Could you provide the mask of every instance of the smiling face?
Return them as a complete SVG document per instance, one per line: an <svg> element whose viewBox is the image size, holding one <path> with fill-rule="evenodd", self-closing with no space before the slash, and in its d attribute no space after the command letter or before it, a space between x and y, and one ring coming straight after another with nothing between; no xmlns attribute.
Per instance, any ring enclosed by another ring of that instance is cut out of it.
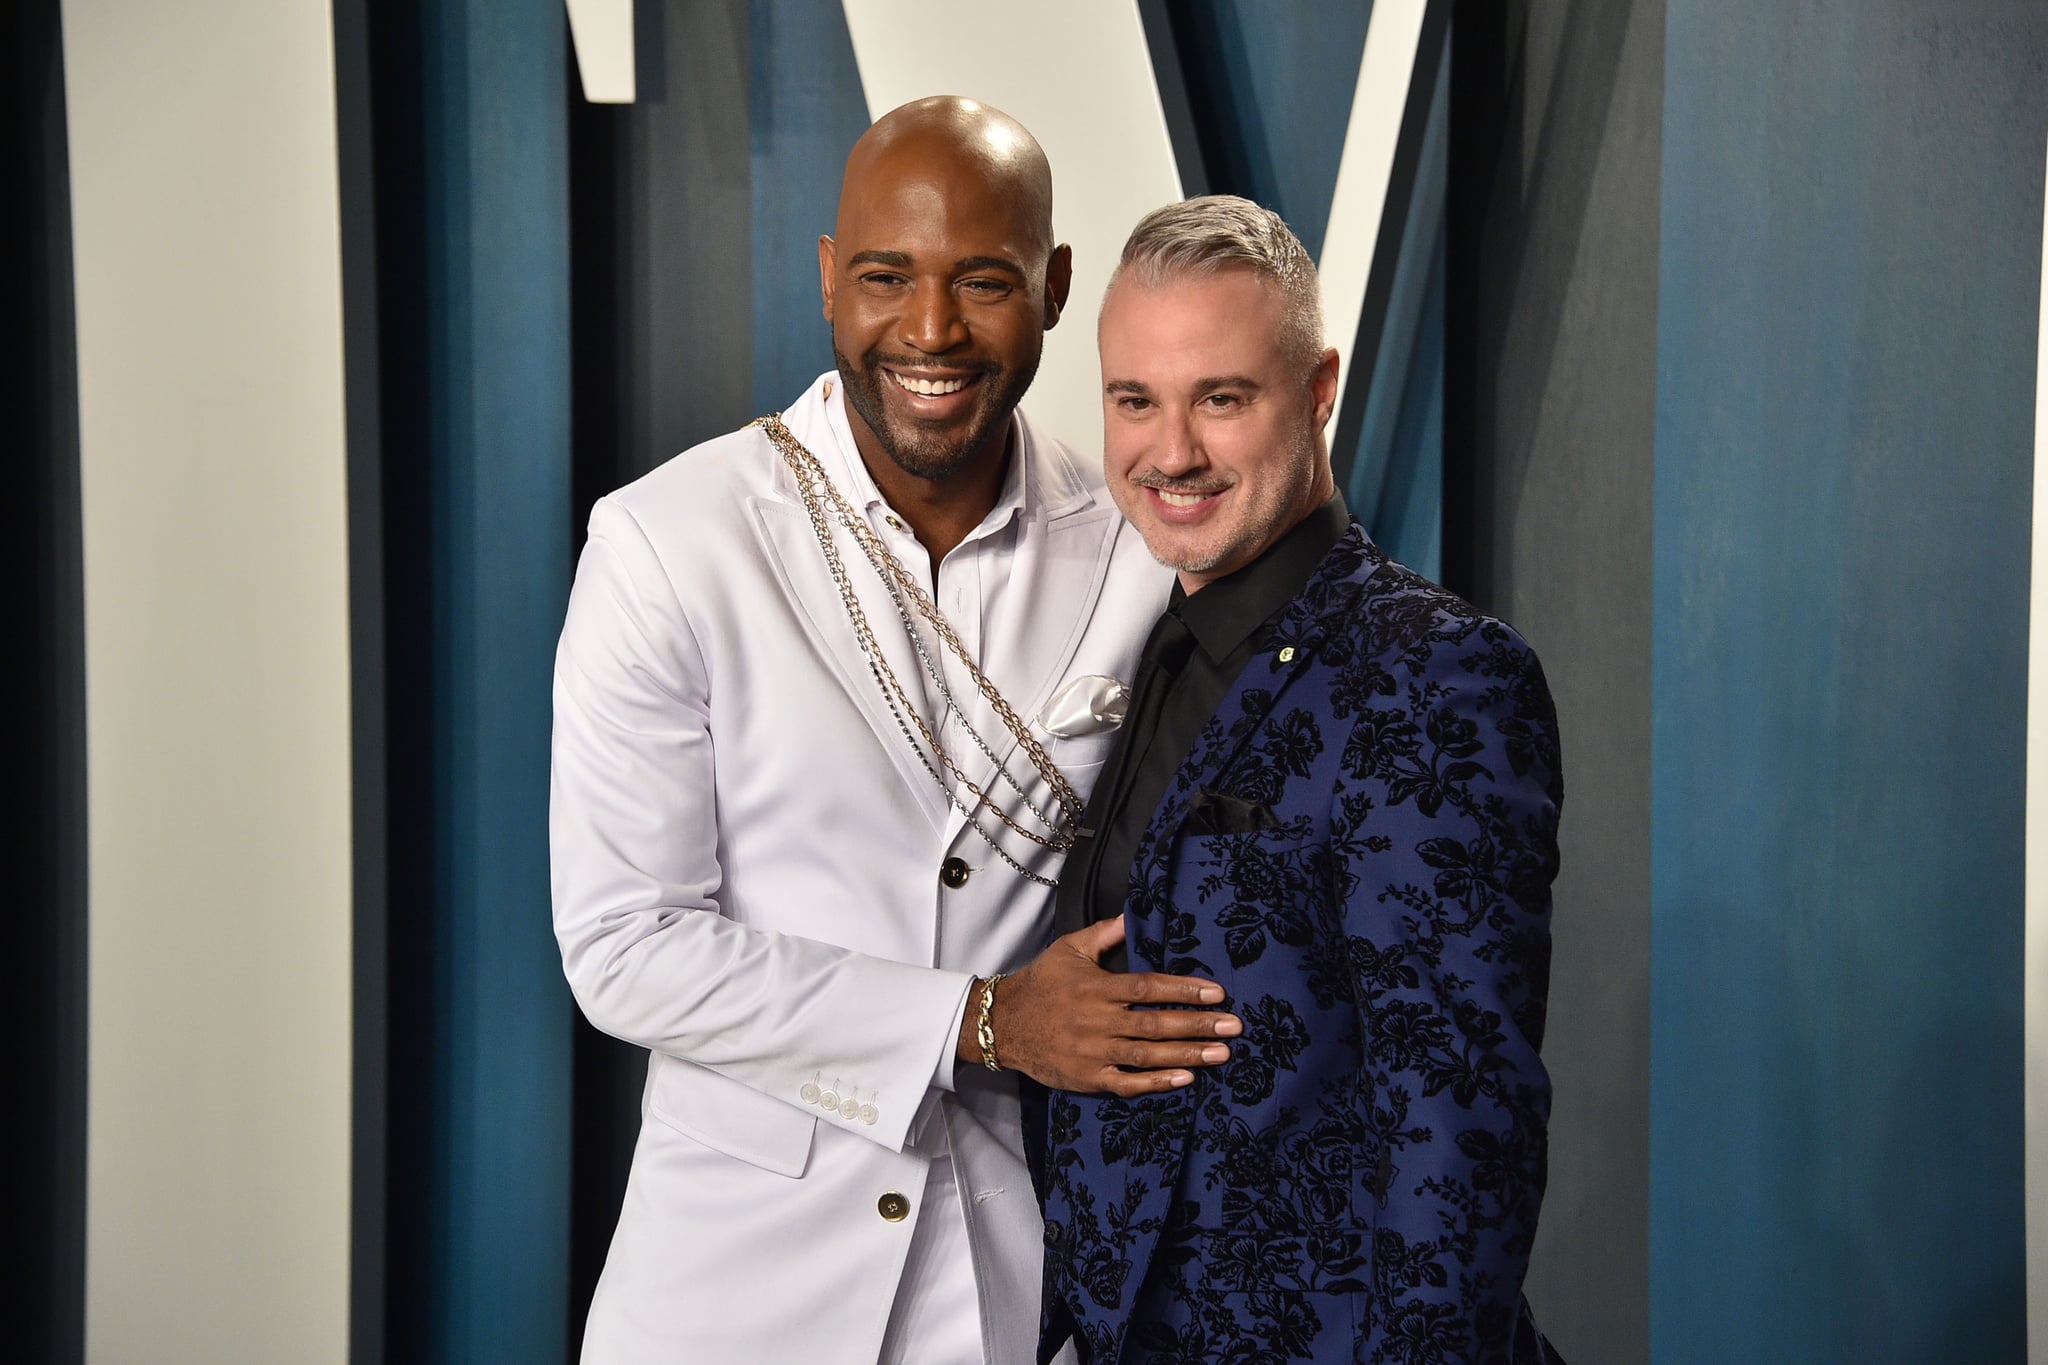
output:
<svg viewBox="0 0 2048 1365"><path fill-rule="evenodd" d="M1049 177L1032 173L1044 163L1035 146L1010 146L1008 128L999 125L910 130L856 151L849 164L835 236L820 240L821 289L857 443L873 469L877 453L917 479L939 481L999 464L1007 444L1009 418L1037 372L1044 331L1056 322L1070 274L1068 252L1050 243Z"/></svg>
<svg viewBox="0 0 2048 1365"><path fill-rule="evenodd" d="M1104 467L1112 496L1161 562L1180 571L1182 586L1190 592L1245 566L1332 495L1334 485L1323 433L1337 393L1337 353L1326 348L1308 374L1287 344L1285 296L1250 268L1174 277L1152 287L1121 277L1103 304L1099 335L1104 391Z"/></svg>

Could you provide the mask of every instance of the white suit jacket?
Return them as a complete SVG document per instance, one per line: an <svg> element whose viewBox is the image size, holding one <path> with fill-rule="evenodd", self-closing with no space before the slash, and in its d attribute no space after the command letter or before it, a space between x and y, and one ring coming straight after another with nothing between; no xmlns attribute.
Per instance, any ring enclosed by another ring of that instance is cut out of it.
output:
<svg viewBox="0 0 2048 1365"><path fill-rule="evenodd" d="M585 1334L586 1361L874 1362L903 1270L935 1138L917 1122L928 1108L941 1116L968 1221L991 1361L1031 1360L1038 1330L1042 1222L1022 1155L1015 1078L946 1063L969 976L1022 966L1048 938L1051 894L1003 865L918 764L861 653L789 471L756 427L696 446L595 507L557 658L551 830L555 927L573 994L596 1027L651 1050L641 1135L620 1221ZM978 664L1027 719L1068 679L1094 673L1126 680L1171 583L1104 493L1099 472L1018 416L1016 455L1023 481L1007 610L989 625ZM784 418L853 502L856 454L833 375L817 381ZM920 666L877 576L840 531L841 552L892 669L917 691ZM1056 739L1035 731L1083 795L1106 757L1113 733ZM979 730L1048 810L1043 783L984 704L967 700ZM1050 876L1058 856L1008 836L1004 846ZM832 1112L804 1098L808 1084L856 1101ZM940 865L955 857L971 868L964 886L943 885ZM888 1194L907 1197L909 1215L892 1221L880 1211ZM936 1077L958 1090L928 1106Z"/></svg>

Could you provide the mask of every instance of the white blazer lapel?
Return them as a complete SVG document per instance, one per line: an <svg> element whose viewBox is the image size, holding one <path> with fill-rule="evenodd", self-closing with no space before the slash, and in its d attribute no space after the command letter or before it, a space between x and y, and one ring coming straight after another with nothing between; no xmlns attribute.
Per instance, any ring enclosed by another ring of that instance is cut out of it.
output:
<svg viewBox="0 0 2048 1365"><path fill-rule="evenodd" d="M1106 578L1121 517L1113 506L1095 500L1055 448L1047 445L1034 452L1030 516L1042 523L1021 537L1009 573L1012 580L1031 584L1031 600L1004 613L984 641L984 659L1011 661L998 685L1021 720L1029 726L1063 678L1086 631ZM1050 792L1005 726L992 725L987 733L999 759L975 775L986 790L992 790L998 764L1023 783L1041 809L1052 811ZM954 809L947 824L949 838L962 828L966 818Z"/></svg>
<svg viewBox="0 0 2048 1365"><path fill-rule="evenodd" d="M771 445L766 456L776 463L771 495L750 500L762 545L789 598L796 604L821 654L830 660L848 696L854 701L904 782L910 787L935 830L945 827L951 803L922 763L904 728L917 729L908 714L899 721L865 653L791 474ZM881 657L919 711L929 719L924 670L906 636L897 608L881 579L857 545L828 512L827 525ZM834 439L822 416L823 401L816 386L784 418L793 435L831 467L831 461L819 444Z"/></svg>

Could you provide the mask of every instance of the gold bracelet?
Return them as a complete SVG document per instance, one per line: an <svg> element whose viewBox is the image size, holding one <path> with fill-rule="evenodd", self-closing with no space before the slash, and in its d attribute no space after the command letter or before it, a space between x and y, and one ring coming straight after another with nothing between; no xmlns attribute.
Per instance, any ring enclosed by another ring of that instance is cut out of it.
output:
<svg viewBox="0 0 2048 1365"><path fill-rule="evenodd" d="M983 1063L991 1072L1000 1072L1004 1069L997 1058L992 1020L992 1011L996 985L1008 974L999 972L985 979L981 988L978 1012L976 1034L982 1054Z"/></svg>

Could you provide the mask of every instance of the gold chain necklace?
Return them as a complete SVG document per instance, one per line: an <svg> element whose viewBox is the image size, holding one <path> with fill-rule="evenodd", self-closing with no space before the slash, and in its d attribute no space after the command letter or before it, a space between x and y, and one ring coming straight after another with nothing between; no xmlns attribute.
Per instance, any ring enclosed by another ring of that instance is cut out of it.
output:
<svg viewBox="0 0 2048 1365"><path fill-rule="evenodd" d="M1062 853L1072 847L1082 808L1081 799L1001 693L974 662L933 600L838 489L817 457L792 435L777 413L756 420L789 467L860 648L892 714L922 766L985 842L1012 868L1033 882L1052 887L1057 882L1025 868L977 818L984 806L1011 830L1029 841ZM965 773L940 742L885 659L832 536L830 522L835 520L846 529L889 593L913 647L949 712L995 767L995 772L1048 833L1026 828ZM960 708L915 624L920 617L965 669L1051 791L1060 810L1057 820L1035 804ZM975 797L972 807L957 794L940 767Z"/></svg>

